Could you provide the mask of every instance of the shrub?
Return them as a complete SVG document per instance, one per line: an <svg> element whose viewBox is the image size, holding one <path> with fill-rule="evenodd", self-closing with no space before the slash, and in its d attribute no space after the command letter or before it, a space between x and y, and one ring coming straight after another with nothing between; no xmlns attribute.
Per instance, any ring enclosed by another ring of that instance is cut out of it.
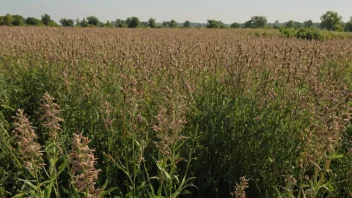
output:
<svg viewBox="0 0 352 198"><path fill-rule="evenodd" d="M284 28L280 28L280 32L286 37L291 38L296 37L297 31L295 28L290 28L282 27Z"/></svg>
<svg viewBox="0 0 352 198"><path fill-rule="evenodd" d="M291 38L295 37L300 39L309 40L322 40L330 37L329 36L329 35L315 27L311 27L309 28L302 28L298 29L292 28L281 28L280 30L281 34L285 37Z"/></svg>
<svg viewBox="0 0 352 198"><path fill-rule="evenodd" d="M312 28L302 28L297 31L296 36L297 38L309 40L321 40L325 38L323 33L318 29L314 27L310 27Z"/></svg>

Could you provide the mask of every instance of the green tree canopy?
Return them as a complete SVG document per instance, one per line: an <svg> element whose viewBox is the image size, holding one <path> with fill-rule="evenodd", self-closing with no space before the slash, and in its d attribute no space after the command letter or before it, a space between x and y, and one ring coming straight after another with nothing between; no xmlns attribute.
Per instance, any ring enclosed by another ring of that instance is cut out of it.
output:
<svg viewBox="0 0 352 198"><path fill-rule="evenodd" d="M12 26L15 19L9 14L6 14L6 15L2 17L1 23L0 25L11 26Z"/></svg>
<svg viewBox="0 0 352 198"><path fill-rule="evenodd" d="M163 21L162 26L162 27L167 28L169 27L170 22L168 21Z"/></svg>
<svg viewBox="0 0 352 198"><path fill-rule="evenodd" d="M115 25L116 27L123 28L128 28L128 25L126 21L125 20L117 19L116 18Z"/></svg>
<svg viewBox="0 0 352 198"><path fill-rule="evenodd" d="M294 28L295 25L293 20L290 20L290 21L286 23L286 27L289 28Z"/></svg>
<svg viewBox="0 0 352 198"><path fill-rule="evenodd" d="M36 18L32 17L28 17L26 20L26 24L30 25L31 26L39 26L43 24L42 21Z"/></svg>
<svg viewBox="0 0 352 198"><path fill-rule="evenodd" d="M156 28L157 27L156 20L157 19L151 18L148 20L148 26L151 28Z"/></svg>
<svg viewBox="0 0 352 198"><path fill-rule="evenodd" d="M74 25L74 20L70 19L62 18L61 20L60 18L60 22L62 26L69 27L73 27Z"/></svg>
<svg viewBox="0 0 352 198"><path fill-rule="evenodd" d="M178 27L178 23L174 20L172 19L169 24L169 27L172 28L177 28Z"/></svg>
<svg viewBox="0 0 352 198"><path fill-rule="evenodd" d="M275 29L279 29L282 25L279 21L280 20L275 20L274 24L273 25L274 30Z"/></svg>
<svg viewBox="0 0 352 198"><path fill-rule="evenodd" d="M89 27L90 25L86 19L84 17L82 21L81 22L78 18L76 21L76 26L81 27Z"/></svg>
<svg viewBox="0 0 352 198"><path fill-rule="evenodd" d="M262 16L256 16L252 17L250 21L245 22L244 27L247 28L263 28L267 25L267 21L266 17Z"/></svg>
<svg viewBox="0 0 352 198"><path fill-rule="evenodd" d="M306 28L310 28L314 26L314 25L312 20L307 20L309 21L305 21L303 24L304 27Z"/></svg>
<svg viewBox="0 0 352 198"><path fill-rule="evenodd" d="M230 27L233 28L241 28L241 25L239 23L235 22L231 24Z"/></svg>
<svg viewBox="0 0 352 198"><path fill-rule="evenodd" d="M104 27L108 27L109 28L114 27L113 23L109 22L111 21L106 21L105 25L104 23L103 26Z"/></svg>
<svg viewBox="0 0 352 198"><path fill-rule="evenodd" d="M209 28L226 28L226 26L222 21L212 20L207 20L207 21L206 27Z"/></svg>
<svg viewBox="0 0 352 198"><path fill-rule="evenodd" d="M352 17L350 17L350 21L346 23L344 31L348 32L352 32Z"/></svg>
<svg viewBox="0 0 352 198"><path fill-rule="evenodd" d="M100 22L98 18L94 16L90 16L86 18L87 22L90 26L100 26Z"/></svg>
<svg viewBox="0 0 352 198"><path fill-rule="evenodd" d="M190 28L191 26L191 22L188 20L187 20L183 23L183 27L186 28Z"/></svg>
<svg viewBox="0 0 352 198"><path fill-rule="evenodd" d="M25 20L23 16L19 15L13 15L12 18L13 16L14 20L12 24L12 25L17 26L21 26L25 25Z"/></svg>
<svg viewBox="0 0 352 198"><path fill-rule="evenodd" d="M341 25L342 21L342 17L336 12L332 11L327 11L326 13L321 16L321 25L320 23L321 28L334 31L340 31L342 29Z"/></svg>
<svg viewBox="0 0 352 198"><path fill-rule="evenodd" d="M149 27L149 25L148 21L143 21L140 23L140 27L147 28Z"/></svg>
<svg viewBox="0 0 352 198"><path fill-rule="evenodd" d="M57 24L52 20L51 19L50 15L46 14L45 14L41 16L41 20L44 25L49 26L57 26Z"/></svg>
<svg viewBox="0 0 352 198"><path fill-rule="evenodd" d="M130 17L132 18L127 18L126 22L129 28L135 28L140 27L141 23L138 17Z"/></svg>

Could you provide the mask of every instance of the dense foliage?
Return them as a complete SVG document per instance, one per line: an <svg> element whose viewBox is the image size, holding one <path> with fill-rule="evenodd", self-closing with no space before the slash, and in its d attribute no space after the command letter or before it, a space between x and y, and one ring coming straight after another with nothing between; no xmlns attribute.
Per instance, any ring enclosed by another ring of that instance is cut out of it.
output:
<svg viewBox="0 0 352 198"><path fill-rule="evenodd" d="M307 28L303 28L297 29L290 27L292 28L281 28L280 31L284 36L290 38L295 37L300 39L311 40L323 40L327 38L329 38L329 34L328 34L325 32L321 31L317 28L313 27Z"/></svg>
<svg viewBox="0 0 352 198"><path fill-rule="evenodd" d="M129 17L125 20L121 19L117 19L114 21L101 22L96 16L89 16L82 19L72 20L74 19L60 18L59 23L65 27L106 27L110 28L114 27L123 28L176 28L180 27L185 28L199 28L203 27L210 28L237 28L268 29L293 28L298 29L303 27L306 28L311 28L315 27L321 29L342 32L340 31L352 32L351 21L343 24L342 17L336 12L332 11L328 11L321 16L321 23L315 23L311 20L308 20L302 23L297 21L290 20L287 22L281 23L277 20L273 23L268 23L266 16L254 16L249 20L242 24L237 22L234 22L230 24L226 24L222 21L211 19L207 20L207 23L193 23L187 20L182 23L178 23L176 20L164 21L161 23L157 23L155 18L151 18L147 21L141 21L137 16ZM4 16L0 16L0 26L22 26L26 25L33 26L39 26L43 25L48 26L59 26L56 22L51 19L50 15L46 14L41 16L41 20L33 17L29 17L26 19L20 15L13 15L7 14Z"/></svg>

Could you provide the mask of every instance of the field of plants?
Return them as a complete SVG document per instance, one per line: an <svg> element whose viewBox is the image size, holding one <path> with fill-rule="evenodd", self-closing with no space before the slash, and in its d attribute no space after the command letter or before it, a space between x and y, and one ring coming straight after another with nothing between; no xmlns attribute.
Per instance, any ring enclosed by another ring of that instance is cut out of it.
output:
<svg viewBox="0 0 352 198"><path fill-rule="evenodd" d="M238 197L352 197L352 129L351 125L352 103L352 40L339 38L312 41L280 37L278 32L272 34L256 30L166 29L116 29L90 28L0 27L0 197L127 197L173 198L180 197Z"/></svg>

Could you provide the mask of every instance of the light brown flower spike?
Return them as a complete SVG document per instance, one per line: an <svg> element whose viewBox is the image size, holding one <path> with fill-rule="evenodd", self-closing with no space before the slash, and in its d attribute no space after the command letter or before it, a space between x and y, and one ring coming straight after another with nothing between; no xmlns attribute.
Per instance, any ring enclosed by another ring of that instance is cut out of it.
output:
<svg viewBox="0 0 352 198"><path fill-rule="evenodd" d="M19 155L20 158L26 168L31 171L39 168L43 166L42 154L40 144L34 141L37 139L37 135L35 134L34 127L31 126L32 123L31 123L26 115L23 110L18 110L15 117L15 120L13 124L14 128L13 132L15 136L17 145L18 145Z"/></svg>
<svg viewBox="0 0 352 198"><path fill-rule="evenodd" d="M58 133L62 131L61 127L60 122L63 122L63 119L59 117L60 111L60 106L54 102L54 98L52 97L47 93L45 93L41 100L41 105L39 109L42 114L41 119L43 128L47 129L49 134L50 139L56 139Z"/></svg>
<svg viewBox="0 0 352 198"><path fill-rule="evenodd" d="M94 164L95 166L97 158L95 158L93 154L94 150L89 148L88 145L90 141L87 137L83 137L82 133L78 134L75 134L72 142L73 148L69 155L70 163L72 164L71 173L73 177L72 184L76 187L79 192L88 192L87 197L97 197L100 190L95 188L96 181L98 177L100 170L95 169Z"/></svg>

